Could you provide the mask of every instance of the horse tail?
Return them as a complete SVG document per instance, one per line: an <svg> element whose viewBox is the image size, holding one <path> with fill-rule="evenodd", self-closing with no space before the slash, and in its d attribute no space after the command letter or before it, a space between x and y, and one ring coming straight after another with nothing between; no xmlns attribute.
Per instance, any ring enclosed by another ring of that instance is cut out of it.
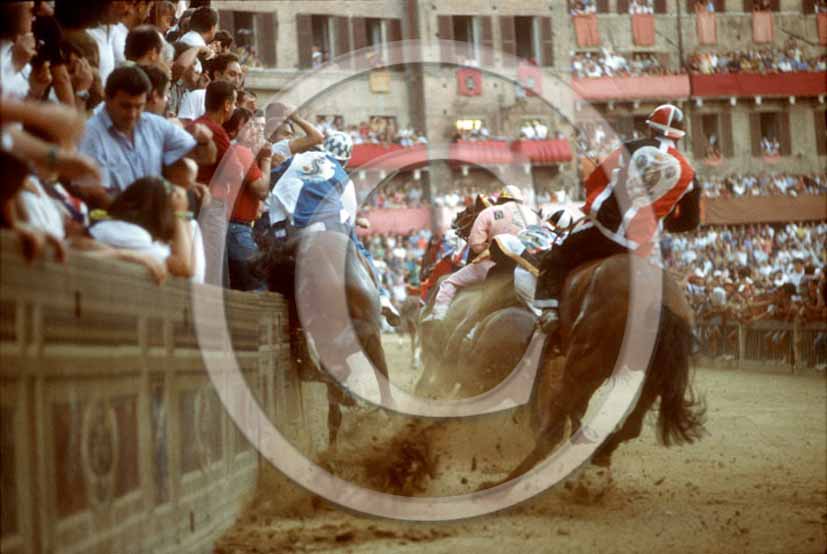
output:
<svg viewBox="0 0 827 554"><path fill-rule="evenodd" d="M705 432L704 425L706 408L704 399L696 395L690 382L691 376L689 362L692 336L690 323L665 306L662 310L660 324L655 352L650 368L650 378L656 379L656 389L660 399L658 422L658 436L664 445L691 443L701 438Z"/></svg>

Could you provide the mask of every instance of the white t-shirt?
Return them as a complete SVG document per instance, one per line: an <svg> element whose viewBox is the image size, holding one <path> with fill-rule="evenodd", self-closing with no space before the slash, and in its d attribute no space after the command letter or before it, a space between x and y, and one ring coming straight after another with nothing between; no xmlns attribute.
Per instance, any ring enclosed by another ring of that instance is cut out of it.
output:
<svg viewBox="0 0 827 554"><path fill-rule="evenodd" d="M133 250L148 254L160 262L165 262L171 253L169 245L153 240L149 232L138 225L123 221L112 220L100 222L90 227L89 232L94 239L113 248Z"/></svg>
<svg viewBox="0 0 827 554"><path fill-rule="evenodd" d="M38 229L49 233L60 239L65 238L64 218L65 214L60 203L47 194L39 180L34 176L29 176L29 183L36 189L36 193L24 188L21 192L20 199L26 212L29 223Z"/></svg>
<svg viewBox="0 0 827 554"><path fill-rule="evenodd" d="M196 120L206 113L205 103L206 89L197 89L185 93L179 105L178 118L183 119Z"/></svg>
<svg viewBox="0 0 827 554"><path fill-rule="evenodd" d="M184 43L192 48L208 46L205 41L201 34L195 31L189 31L178 40Z"/></svg>
<svg viewBox="0 0 827 554"><path fill-rule="evenodd" d="M125 54L125 46L126 40L129 30L123 23L118 23L112 27L111 33L114 58L116 67L121 65L126 61Z"/></svg>
<svg viewBox="0 0 827 554"><path fill-rule="evenodd" d="M100 26L86 30L88 34L95 40L98 46L99 54L99 71L101 78L102 85L105 87L108 76L116 67L113 38L113 34L111 26Z"/></svg>
<svg viewBox="0 0 827 554"><path fill-rule="evenodd" d="M206 262L203 237L199 226L197 220L190 220L190 226L192 237L193 259L193 275L190 282L197 283L205 283Z"/></svg>
<svg viewBox="0 0 827 554"><path fill-rule="evenodd" d="M2 95L21 99L26 97L29 92L29 76L31 72L31 67L29 63L19 71L15 71L12 54L13 44L11 41L2 41L0 44L0 84L2 84Z"/></svg>

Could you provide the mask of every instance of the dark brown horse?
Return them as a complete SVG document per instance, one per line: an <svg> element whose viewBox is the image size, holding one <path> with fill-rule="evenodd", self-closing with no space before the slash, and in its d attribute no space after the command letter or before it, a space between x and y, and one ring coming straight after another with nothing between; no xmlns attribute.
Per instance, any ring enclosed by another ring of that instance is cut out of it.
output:
<svg viewBox="0 0 827 554"><path fill-rule="evenodd" d="M341 405L353 406L356 402L336 381L331 375L347 372L346 358L361 349L376 371L386 378L384 382L377 377L382 400L389 398L387 383L388 370L381 341L381 308L376 284L364 260L345 236L326 233L312 233L290 241L271 241L263 245L263 254L256 264L256 272L266 278L269 290L280 293L288 299L291 355L297 362L300 378L306 381L321 382L327 386L329 408L328 415L329 444L334 445L342 420ZM330 253L330 239L347 252L337 261ZM342 337L349 325L355 335L357 344L342 343ZM335 312L333 306L342 302L346 303L341 313ZM306 339L306 331L313 338L311 347ZM311 308L301 308L309 302ZM305 299L303 304L296 297Z"/></svg>
<svg viewBox="0 0 827 554"><path fill-rule="evenodd" d="M610 377L621 350L629 312L633 271L642 289L659 279L662 283L661 299L635 296L635 302L647 304L642 307L650 317L660 310L659 324L638 400L620 427L614 431L593 455L592 464L609 467L612 455L619 445L640 435L646 413L659 401L657 427L659 440L665 445L691 443L703 436L704 404L696 399L691 386L689 361L691 345L692 313L679 286L668 274L649 264L626 255L618 255L577 268L567 279L561 303L561 327L559 342L565 363L557 363L547 347L539 368L531 403L532 423L535 439L535 449L507 476L506 481L525 473L548 456L564 437L567 419L572 422L572 434L579 429L581 420L595 391Z"/></svg>

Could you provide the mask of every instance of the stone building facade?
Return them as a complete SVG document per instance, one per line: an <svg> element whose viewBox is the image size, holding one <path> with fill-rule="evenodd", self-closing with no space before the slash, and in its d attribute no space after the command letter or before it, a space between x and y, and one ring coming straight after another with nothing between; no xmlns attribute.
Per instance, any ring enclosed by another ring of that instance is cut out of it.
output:
<svg viewBox="0 0 827 554"><path fill-rule="evenodd" d="M577 100L571 92L571 62L573 54L610 48L622 54L653 53L670 71L679 72L690 55L696 52L781 47L792 37L811 56L826 52L819 39L812 0L772 0L774 33L771 43L754 43L752 0L716 0L717 43L701 46L696 28L694 0L655 0L653 45L636 46L626 0L599 0L596 24L601 38L597 46L579 48L567 2L556 0L448 0L431 3L419 0L315 0L311 1L234 1L212 2L221 12L222 26L238 31L242 28L265 66L250 71L247 84L267 98L280 93L313 67L315 45L324 62L366 47L377 49L377 58L388 62L387 44L402 39L419 39L419 45L408 51L415 59L433 62L399 67L383 73L384 84L377 90L373 81L378 73L346 63L324 73L332 86L301 100L308 114L341 115L347 126L381 115L426 133L432 145L450 142L458 120L478 120L495 136L514 139L525 120L537 119L572 140L576 123L594 118L608 120L619 134L628 134L652 108L665 100L642 90L618 100ZM682 146L690 157L700 158L705 140L700 136L714 132L721 142L723 163L713 166L695 162L703 171L723 173L756 170L756 162L764 163L756 149L756 135L770 127L782 143L782 154L769 169L802 172L821 171L827 164L825 93L759 95L742 90L697 98L690 92L675 98L689 116L689 136ZM521 63L513 56L530 59L536 66L543 92L536 98L517 86ZM577 183L576 160L541 170L552 188ZM480 95L461 95L457 72L465 63L482 71ZM431 180L457 178L457 169L431 164ZM440 39L457 40L456 46L441 45ZM438 63L449 57L461 65Z"/></svg>

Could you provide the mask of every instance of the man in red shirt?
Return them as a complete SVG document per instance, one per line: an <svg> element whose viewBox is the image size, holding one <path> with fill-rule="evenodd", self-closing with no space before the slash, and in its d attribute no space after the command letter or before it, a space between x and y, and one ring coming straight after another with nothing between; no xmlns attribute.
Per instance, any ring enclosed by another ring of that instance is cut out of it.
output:
<svg viewBox="0 0 827 554"><path fill-rule="evenodd" d="M700 187L693 186L694 170L676 148L676 141L684 136L684 114L675 106L667 104L655 109L647 119L651 137L625 143L614 152L586 179L585 186L587 198L582 211L587 215L575 227L562 244L552 249L542 262L534 303L544 311L539 324L549 334L559 326L559 300L567 275L575 268L587 262L628 252L647 257L655 245L662 222L666 220L666 230L681 232L696 229L700 219L699 210Z"/></svg>
<svg viewBox="0 0 827 554"><path fill-rule="evenodd" d="M229 282L225 260L224 242L226 235L228 209L226 205L230 187L233 182L241 182L242 176L238 174L238 165L225 162L226 154L231 145L230 138L222 125L229 119L236 107L236 90L233 84L225 81L214 81L207 87L205 101L206 113L192 123L206 126L212 133L212 140L216 148L215 163L200 165L197 178L197 182L208 184L213 200L200 212L199 221L203 233L206 264L206 282L221 287Z"/></svg>

